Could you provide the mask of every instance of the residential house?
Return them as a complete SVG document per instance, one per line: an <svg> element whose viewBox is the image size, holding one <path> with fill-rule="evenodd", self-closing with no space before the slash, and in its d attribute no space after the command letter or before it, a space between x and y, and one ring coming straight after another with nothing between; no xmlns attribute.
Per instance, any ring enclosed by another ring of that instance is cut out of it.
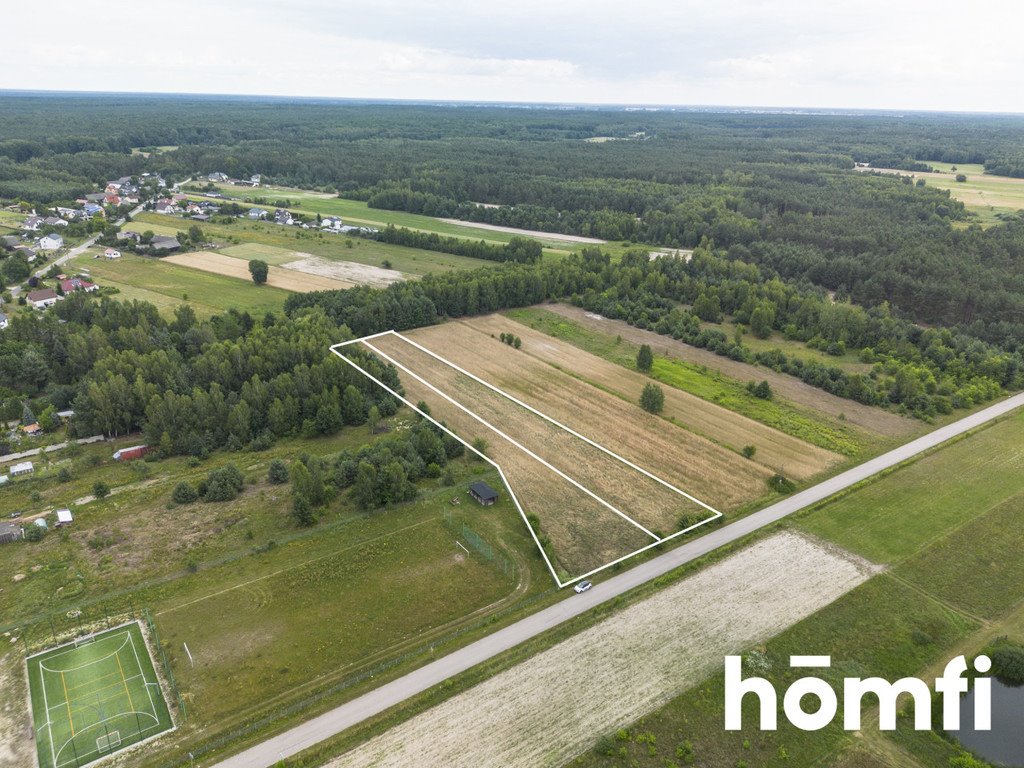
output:
<svg viewBox="0 0 1024 768"><path fill-rule="evenodd" d="M63 238L59 235L55 233L51 233L41 238L38 243L39 250L50 251L55 251L64 246Z"/></svg>
<svg viewBox="0 0 1024 768"><path fill-rule="evenodd" d="M141 233L128 230L126 231L117 232L116 239L122 241L132 241L139 244L141 240Z"/></svg>
<svg viewBox="0 0 1024 768"><path fill-rule="evenodd" d="M100 193L94 193L88 194L84 196L84 201L92 203L101 203L105 200L106 192L102 192Z"/></svg>
<svg viewBox="0 0 1024 768"><path fill-rule="evenodd" d="M7 315L3 313L0 313L0 330L6 329L9 325L9 319Z"/></svg>
<svg viewBox="0 0 1024 768"><path fill-rule="evenodd" d="M214 172L207 176L208 181L215 183L227 181L229 177L227 174L219 172Z"/></svg>
<svg viewBox="0 0 1024 768"><path fill-rule="evenodd" d="M268 216L268 212L260 208L253 208L249 210L248 215L249 218L255 220L260 219L264 219Z"/></svg>
<svg viewBox="0 0 1024 768"><path fill-rule="evenodd" d="M14 247L15 253L21 255L30 263L34 262L37 257L37 253L35 249L23 245Z"/></svg>
<svg viewBox="0 0 1024 768"><path fill-rule="evenodd" d="M85 292L94 292L99 290L99 286L87 280L77 277L61 280L60 285L65 295L81 290Z"/></svg>
<svg viewBox="0 0 1024 768"><path fill-rule="evenodd" d="M285 226L292 225L295 220L289 211L282 209L277 209L274 214L274 220L276 224Z"/></svg>
<svg viewBox="0 0 1024 768"><path fill-rule="evenodd" d="M61 207L59 206L55 209L58 215L69 221L71 221L79 217L81 211L73 208Z"/></svg>
<svg viewBox="0 0 1024 768"><path fill-rule="evenodd" d="M44 219L35 215L33 215L26 218L22 223L21 228L27 231L37 231L45 224Z"/></svg>
<svg viewBox="0 0 1024 768"><path fill-rule="evenodd" d="M326 230L339 231L344 226L343 221L341 218L334 216L330 216L322 219L321 224L321 228Z"/></svg>
<svg viewBox="0 0 1024 768"><path fill-rule="evenodd" d="M20 238L16 236L11 235L7 236L0 237L0 248L14 248L20 244Z"/></svg>
<svg viewBox="0 0 1024 768"><path fill-rule="evenodd" d="M121 196L117 193L111 192L112 193L107 193L104 199L105 204L116 206L118 206L122 204Z"/></svg>
<svg viewBox="0 0 1024 768"><path fill-rule="evenodd" d="M178 210L174 203L168 200L161 200L156 203L155 208L156 213L165 214L175 214Z"/></svg>
<svg viewBox="0 0 1024 768"><path fill-rule="evenodd" d="M109 260L121 258L121 252L115 248L109 247L104 250L104 257Z"/></svg>
<svg viewBox="0 0 1024 768"><path fill-rule="evenodd" d="M18 428L28 436L36 437L42 435L44 432L40 425L36 422L26 425L22 425Z"/></svg>
<svg viewBox="0 0 1024 768"><path fill-rule="evenodd" d="M44 218L44 224L47 226L64 227L68 226L68 222L61 218L56 216L52 216Z"/></svg>
<svg viewBox="0 0 1024 768"><path fill-rule="evenodd" d="M26 300L33 308L42 310L55 305L60 298L53 289L43 289L30 292L26 295Z"/></svg>
<svg viewBox="0 0 1024 768"><path fill-rule="evenodd" d="M98 215L105 216L105 212L102 206L96 203L90 202L83 205L83 211L86 216L91 218Z"/></svg>

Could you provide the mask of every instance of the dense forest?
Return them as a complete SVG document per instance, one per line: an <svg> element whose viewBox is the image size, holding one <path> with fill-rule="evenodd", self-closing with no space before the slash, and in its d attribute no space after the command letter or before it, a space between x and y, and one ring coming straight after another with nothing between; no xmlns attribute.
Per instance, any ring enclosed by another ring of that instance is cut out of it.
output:
<svg viewBox="0 0 1024 768"><path fill-rule="evenodd" d="M0 198L35 205L69 200L116 176L154 171L174 180L216 171L326 190L383 207L658 246L695 248L694 257L650 260L642 247L613 264L599 249L549 263L528 239L497 245L391 228L364 236L507 263L496 269L431 276L419 282L290 297L286 316L255 319L234 311L201 323L185 307L169 322L148 305L71 298L43 317L15 319L0 340L0 384L6 414L18 416L22 396L80 412L79 429L116 434L139 428L166 453L200 453L224 446L258 445L284 434L327 433L392 405L322 350L351 333L357 335L558 298L744 360L771 366L842 396L926 417L990 399L1004 388L1021 388L1024 341L1024 217L982 229L949 193L897 176L854 171L856 162L926 172L929 162L974 162L1010 175L1024 170L1024 120L1016 117L913 114L816 115L389 105L284 100L7 94L0 97ZM760 335L774 331L836 355L856 349L871 373L850 375L839 367L761 352L707 325L726 315ZM131 149L165 147L147 157Z"/></svg>
<svg viewBox="0 0 1024 768"><path fill-rule="evenodd" d="M707 238L736 260L769 268L785 280L808 281L865 305L889 304L895 314L924 324L953 326L1012 351L1024 345L1024 220L1015 217L991 229L972 227L964 207L940 190L911 184L909 178L852 171L855 163L926 171L929 162L977 162L998 173L1024 176L1024 118L1009 116L918 114L774 114L432 106L210 97L63 96L7 94L0 97L0 198L47 202L68 199L109 178L153 169L172 179L220 170L236 177L259 173L277 182L330 190L383 207L670 247L693 247ZM159 146L178 148L146 158L129 150Z"/></svg>

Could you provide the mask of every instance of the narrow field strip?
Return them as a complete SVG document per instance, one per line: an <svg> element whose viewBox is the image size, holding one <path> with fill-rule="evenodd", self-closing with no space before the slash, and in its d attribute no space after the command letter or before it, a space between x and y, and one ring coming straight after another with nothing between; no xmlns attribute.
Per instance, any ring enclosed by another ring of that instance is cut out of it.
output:
<svg viewBox="0 0 1024 768"><path fill-rule="evenodd" d="M412 768L424 765L475 768L532 768L562 765L590 746L599 736L629 724L700 681L721 665L724 653L739 652L764 641L820 609L871 577L878 569L859 557L789 532L774 535L703 570L375 738L329 764L330 768Z"/></svg>

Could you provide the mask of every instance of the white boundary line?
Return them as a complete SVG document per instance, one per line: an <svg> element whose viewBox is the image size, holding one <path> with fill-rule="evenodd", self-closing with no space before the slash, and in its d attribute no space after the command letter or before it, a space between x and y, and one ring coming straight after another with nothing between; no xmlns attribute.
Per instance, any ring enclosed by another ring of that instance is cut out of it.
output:
<svg viewBox="0 0 1024 768"><path fill-rule="evenodd" d="M436 387L396 360L367 342L363 342L366 347L412 377L431 390L458 408L550 470L620 517L641 530L656 541L661 540L657 535L563 472L555 467L538 455Z"/></svg>
<svg viewBox="0 0 1024 768"><path fill-rule="evenodd" d="M46 715L46 723L48 739L50 744L51 758L51 764L53 768L57 768L58 765L54 748L54 744L52 728L52 722L50 718L50 711L47 700L45 679L43 673L43 667L41 663L38 667L39 678L44 700L44 707Z"/></svg>
<svg viewBox="0 0 1024 768"><path fill-rule="evenodd" d="M723 516L721 512L680 489L559 422L395 331L390 330L332 345L329 350L423 417L457 440L482 459L496 468L558 587L562 588L579 581L680 536ZM507 478L499 465L469 443L372 375L342 353L340 349L359 343L409 374L484 425L628 521L653 537L654 542L597 568L563 582L558 576L527 517ZM385 336L393 336L409 344L538 416L711 512L708 518L666 537L660 538L557 469L407 368L372 346L368 341Z"/></svg>

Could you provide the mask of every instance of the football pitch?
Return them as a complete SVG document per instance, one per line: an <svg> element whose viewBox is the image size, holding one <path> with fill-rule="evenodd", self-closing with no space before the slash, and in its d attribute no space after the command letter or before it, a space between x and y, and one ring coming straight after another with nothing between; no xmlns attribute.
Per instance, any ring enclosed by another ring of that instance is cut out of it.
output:
<svg viewBox="0 0 1024 768"><path fill-rule="evenodd" d="M134 622L30 656L27 660L35 734L40 768L79 768L172 728L173 724L139 624Z"/></svg>

